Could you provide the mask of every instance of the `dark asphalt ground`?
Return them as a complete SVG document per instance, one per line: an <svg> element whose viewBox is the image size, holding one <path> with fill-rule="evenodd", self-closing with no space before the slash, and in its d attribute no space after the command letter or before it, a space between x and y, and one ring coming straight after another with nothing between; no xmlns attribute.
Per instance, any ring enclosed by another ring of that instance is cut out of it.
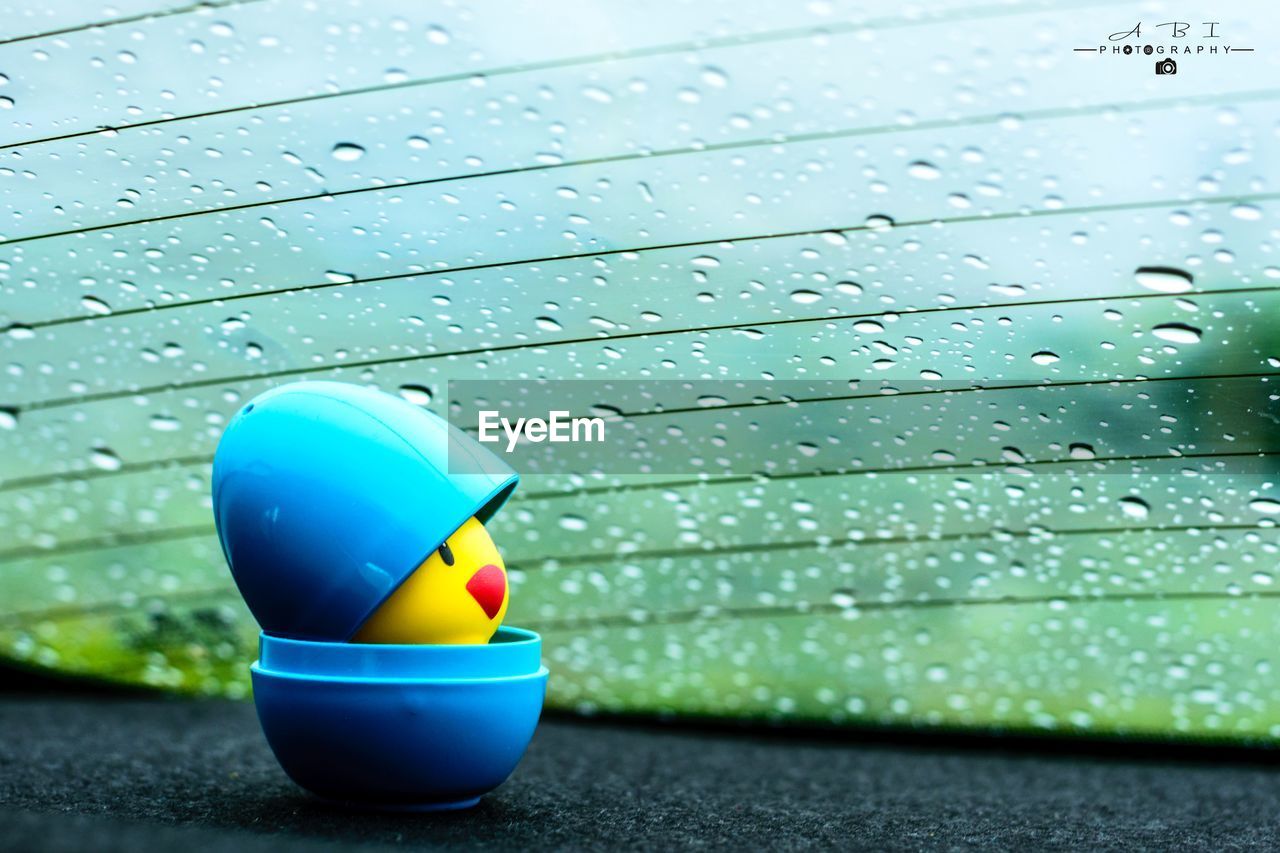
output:
<svg viewBox="0 0 1280 853"><path fill-rule="evenodd" d="M1108 757L1106 745L1083 752L994 741L958 742L928 738L880 743L874 737L699 729L553 719L544 721L527 757L511 780L471 811L438 815L388 815L340 810L309 798L286 778L264 744L251 704L163 699L140 695L26 691L0 694L0 847L16 850L157 850L274 851L479 846L495 849L953 849L1237 849L1280 845L1280 766L1269 760L1179 753L1172 761L1157 749Z"/></svg>

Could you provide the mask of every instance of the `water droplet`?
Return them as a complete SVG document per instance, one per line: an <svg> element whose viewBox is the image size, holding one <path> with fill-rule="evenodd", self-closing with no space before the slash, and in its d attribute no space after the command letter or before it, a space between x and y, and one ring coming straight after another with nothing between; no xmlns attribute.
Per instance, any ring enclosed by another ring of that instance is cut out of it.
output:
<svg viewBox="0 0 1280 853"><path fill-rule="evenodd" d="M1050 365L1060 361L1060 356L1052 351L1042 350L1035 353L1031 356L1031 360L1036 364L1044 366Z"/></svg>
<svg viewBox="0 0 1280 853"><path fill-rule="evenodd" d="M558 522L559 527L565 530L576 532L586 531L588 524L586 519L580 516L572 514L562 514Z"/></svg>
<svg viewBox="0 0 1280 853"><path fill-rule="evenodd" d="M436 45L447 45L451 40L451 35L447 30L437 25L432 25L427 28L426 35L429 42Z"/></svg>
<svg viewBox="0 0 1280 853"><path fill-rule="evenodd" d="M352 162L361 159L365 153L365 149L361 146L348 142L341 142L334 145L331 151L331 155L336 159L344 162Z"/></svg>
<svg viewBox="0 0 1280 853"><path fill-rule="evenodd" d="M822 295L815 291L804 289L800 289L791 292L790 297L793 302L804 305L814 304L822 299Z"/></svg>
<svg viewBox="0 0 1280 853"><path fill-rule="evenodd" d="M1231 208L1231 214L1235 217L1242 220L1251 221L1261 220L1263 215L1262 211L1259 207L1249 204L1239 204Z"/></svg>
<svg viewBox="0 0 1280 853"><path fill-rule="evenodd" d="M1096 453L1093 447L1086 443L1076 442L1069 445L1069 452L1070 458L1080 460L1091 460L1096 458Z"/></svg>
<svg viewBox="0 0 1280 853"><path fill-rule="evenodd" d="M173 432L181 429L181 424L177 418L169 415L158 415L152 415L149 424L151 429L162 432Z"/></svg>
<svg viewBox="0 0 1280 853"><path fill-rule="evenodd" d="M430 143L427 138L419 135L409 136L406 142L409 147L416 150L424 150L430 148Z"/></svg>
<svg viewBox="0 0 1280 853"><path fill-rule="evenodd" d="M1280 515L1280 501L1264 498L1259 498L1251 501L1248 507L1253 511L1269 515Z"/></svg>
<svg viewBox="0 0 1280 853"><path fill-rule="evenodd" d="M1193 286L1193 276L1187 272L1173 267L1149 266L1135 269L1135 278L1138 284L1150 290L1163 293L1182 293L1191 290Z"/></svg>
<svg viewBox="0 0 1280 853"><path fill-rule="evenodd" d="M400 385L398 389L400 396L412 404L420 406L428 406L431 402L433 398L431 390L426 386L413 384Z"/></svg>
<svg viewBox="0 0 1280 853"><path fill-rule="evenodd" d="M992 291L1004 296L1012 298L1020 297L1026 295L1026 291L1025 287L1019 284L1005 284L993 283L989 286Z"/></svg>
<svg viewBox="0 0 1280 853"><path fill-rule="evenodd" d="M535 317L535 323L540 330L552 332L561 331L563 328L561 324L553 318L545 316Z"/></svg>
<svg viewBox="0 0 1280 853"><path fill-rule="evenodd" d="M852 590L846 589L837 589L832 592L831 597L831 603L835 606L841 609L848 609L856 606L856 595Z"/></svg>
<svg viewBox="0 0 1280 853"><path fill-rule="evenodd" d="M104 315L112 313L110 305L101 299L91 295L87 295L81 298L82 307L94 314Z"/></svg>
<svg viewBox="0 0 1280 853"><path fill-rule="evenodd" d="M1179 344L1194 344L1200 342L1202 333L1201 329L1182 323L1166 323L1155 326L1152 330L1153 335L1163 340Z"/></svg>
<svg viewBox="0 0 1280 853"><path fill-rule="evenodd" d="M1150 513L1150 507L1148 503L1141 498L1134 496L1128 496L1120 498L1118 502L1122 510L1125 515L1136 520L1144 520L1148 518Z"/></svg>
<svg viewBox="0 0 1280 853"><path fill-rule="evenodd" d="M722 69L712 66L707 66L702 69L701 78L706 85L716 88L724 88L728 86L729 80L728 76Z"/></svg>
<svg viewBox="0 0 1280 853"><path fill-rule="evenodd" d="M865 319L854 322L853 326L854 330L864 333L877 333L885 331L883 326L880 322L873 320Z"/></svg>
<svg viewBox="0 0 1280 853"><path fill-rule="evenodd" d="M18 422L18 411L10 408L0 408L0 429L11 430L16 429Z"/></svg>
<svg viewBox="0 0 1280 853"><path fill-rule="evenodd" d="M694 266L704 268L716 268L720 266L720 261L715 257L707 255L694 257L690 263Z"/></svg>
<svg viewBox="0 0 1280 853"><path fill-rule="evenodd" d="M123 463L119 456L111 449L103 446L99 446L92 449L90 459L92 465L99 469L109 471L117 471L121 469Z"/></svg>
<svg viewBox="0 0 1280 853"><path fill-rule="evenodd" d="M910 176L917 179L926 180L935 180L941 177L941 171L934 165L925 161L916 161L908 165L907 171Z"/></svg>

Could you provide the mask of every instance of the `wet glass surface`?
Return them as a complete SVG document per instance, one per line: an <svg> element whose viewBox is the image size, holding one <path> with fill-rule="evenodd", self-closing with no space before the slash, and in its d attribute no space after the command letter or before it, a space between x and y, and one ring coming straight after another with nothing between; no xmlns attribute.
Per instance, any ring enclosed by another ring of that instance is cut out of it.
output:
<svg viewBox="0 0 1280 853"><path fill-rule="evenodd" d="M160 9L131 1L100 10L69 2L10 16L0 46L0 488L0 652L27 663L192 691L244 695L255 627L231 585L208 511L209 461L226 418L257 392L285 381L317 377L372 384L441 411L450 380L650 380L704 383L739 381L872 383L877 397L749 411L758 429L694 405L666 425L724 442L732 473L564 471L530 476L491 528L512 572L510 623L544 631L556 706L831 720L1277 737L1276 581L1280 566L1280 261L1277 257L1280 20L1261 2L1216 11L1223 41L1254 52L1181 58L1177 76L1153 75L1148 58L1077 53L1134 22L1203 17L1189 5L924 2L903 9L840 3L569 4L551 21L538 3L497 16L466 5L253 1L76 29Z"/></svg>

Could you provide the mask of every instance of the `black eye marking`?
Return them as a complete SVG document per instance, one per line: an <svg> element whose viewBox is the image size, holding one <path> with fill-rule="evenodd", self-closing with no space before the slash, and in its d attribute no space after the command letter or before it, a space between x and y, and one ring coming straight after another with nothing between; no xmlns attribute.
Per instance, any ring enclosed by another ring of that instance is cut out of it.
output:
<svg viewBox="0 0 1280 853"><path fill-rule="evenodd" d="M446 541L440 545L438 551L445 564L448 566L453 566L455 562L455 559L452 551Z"/></svg>

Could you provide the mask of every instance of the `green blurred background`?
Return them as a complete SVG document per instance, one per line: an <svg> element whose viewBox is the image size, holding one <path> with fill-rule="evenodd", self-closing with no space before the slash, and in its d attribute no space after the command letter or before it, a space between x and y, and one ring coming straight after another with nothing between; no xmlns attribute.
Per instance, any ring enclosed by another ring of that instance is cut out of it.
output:
<svg viewBox="0 0 1280 853"><path fill-rule="evenodd" d="M1280 558L1280 261L1277 257L1280 21L1265 3L1219 3L1217 34L1247 54L1180 57L1177 76L1154 75L1148 58L1078 53L1139 22L1202 21L1204 4L719 2L484 4L262 0L169 10L136 0L105 7L67 1L7 10L0 46L0 531L0 655L26 666L200 694L246 695L257 629L235 592L211 527L208 464L226 418L255 393L282 382L319 377L371 384L442 412L450 379L686 380L693 391L723 380L867 381L874 397L663 416L671 429L721 438L734 473L617 475L586 469L530 476L491 528L513 574L509 622L544 632L553 707L598 711L1273 740L1280 737L1277 637Z"/></svg>

